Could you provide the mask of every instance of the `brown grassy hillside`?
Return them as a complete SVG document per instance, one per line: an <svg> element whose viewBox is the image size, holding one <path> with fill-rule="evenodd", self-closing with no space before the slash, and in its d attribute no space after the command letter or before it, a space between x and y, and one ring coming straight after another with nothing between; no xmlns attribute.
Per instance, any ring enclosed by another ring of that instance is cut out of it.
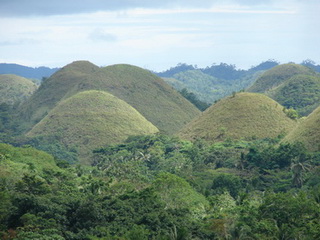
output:
<svg viewBox="0 0 320 240"><path fill-rule="evenodd" d="M319 107L315 110L305 119L292 131L287 135L283 141L286 142L300 142L304 143L308 150L313 151L320 151L320 107Z"/></svg>
<svg viewBox="0 0 320 240"><path fill-rule="evenodd" d="M285 133L291 130L295 127L296 123L295 121L287 117L283 111L283 107L279 104L265 95L253 93L238 93L234 96L227 97L213 105L200 116L190 123L180 131L179 135L183 138L188 139L195 139L200 138L211 141L220 141L228 138L235 139L244 139L276 137L280 134Z"/></svg>
<svg viewBox="0 0 320 240"><path fill-rule="evenodd" d="M30 80L16 75L10 74L1 74L0 77L0 104L3 103L10 104L8 105L13 105L17 103L21 103L25 101L34 93L37 88L37 85Z"/></svg>
<svg viewBox="0 0 320 240"><path fill-rule="evenodd" d="M265 93L272 90L277 87L285 81L292 77L296 75L302 74L303 75L313 75L315 74L313 70L304 66L297 64L283 64L275 67L267 71L260 77L254 82L252 86L248 88L249 93L250 92Z"/></svg>
<svg viewBox="0 0 320 240"><path fill-rule="evenodd" d="M59 103L47 116L34 126L27 136L31 137L40 136L56 136L63 144L69 148L77 148L80 160L84 162L90 161L91 152L95 149L110 144L119 143L125 140L128 136L137 135L152 134L158 132L158 129L151 123L144 118L141 114L128 104L122 100L106 92L92 90L79 93Z"/></svg>
<svg viewBox="0 0 320 240"><path fill-rule="evenodd" d="M136 109L147 119L161 130L167 133L172 133L177 131L201 112L167 84L160 78L148 71L131 65L116 65L100 68L88 62L79 61L68 65L49 78L39 89L30 100L21 109L21 116L31 125L42 119L58 102L71 96L79 92L87 90L101 90L106 91L125 101Z"/></svg>

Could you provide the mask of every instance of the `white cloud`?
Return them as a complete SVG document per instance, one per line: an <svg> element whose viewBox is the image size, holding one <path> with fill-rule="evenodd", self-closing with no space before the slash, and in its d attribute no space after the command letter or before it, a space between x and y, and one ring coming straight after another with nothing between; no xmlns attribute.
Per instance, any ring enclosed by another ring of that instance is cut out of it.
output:
<svg viewBox="0 0 320 240"><path fill-rule="evenodd" d="M223 61L244 67L253 65L270 58L281 60L295 61L299 59L311 58L320 63L320 54L317 41L320 37L317 24L318 13L317 8L319 4L314 5L299 1L275 1L201 1L197 6L196 1L188 0L183 6L182 1L166 1L162 4L142 4L130 5L114 7L114 11L103 8L89 8L89 13L73 11L73 14L53 15L49 13L37 16L0 18L0 31L1 35L0 46L2 61L7 62L12 61L32 63L36 65L61 66L78 59L87 59L99 65L103 65L124 62L140 66L149 66L154 69L161 70L179 62L203 65ZM20 0L11 0L16 3Z"/></svg>

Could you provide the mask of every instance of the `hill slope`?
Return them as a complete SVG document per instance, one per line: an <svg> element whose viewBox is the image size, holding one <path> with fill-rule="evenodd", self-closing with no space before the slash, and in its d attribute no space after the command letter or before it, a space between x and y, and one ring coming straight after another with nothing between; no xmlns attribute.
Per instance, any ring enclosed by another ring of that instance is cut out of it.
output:
<svg viewBox="0 0 320 240"><path fill-rule="evenodd" d="M146 70L130 65L116 65L100 68L88 62L79 61L68 65L57 72L43 83L39 89L30 100L21 109L21 116L31 125L42 119L59 101L67 98L79 92L87 90L101 90L106 91L125 101L136 109L147 119L164 132L171 133L179 130L188 122L200 113L192 104L175 91L160 78Z"/></svg>
<svg viewBox="0 0 320 240"><path fill-rule="evenodd" d="M134 66L121 64L123 65L115 65L102 68L100 72L102 79L107 79L107 90L114 95L126 101L135 108L145 117L162 131L170 134L179 130L187 123L191 121L195 117L200 114L200 111L192 104L167 84L159 77L146 70Z"/></svg>
<svg viewBox="0 0 320 240"><path fill-rule="evenodd" d="M42 120L26 135L30 137L39 136L56 136L65 145L69 148L77 148L81 161L87 161L90 156L93 149L110 144L119 143L131 135L137 135L152 134L158 132L158 129L144 118L139 112L122 100L106 92L92 90L79 93L61 102Z"/></svg>
<svg viewBox="0 0 320 240"><path fill-rule="evenodd" d="M20 110L21 118L27 122L29 127L40 121L49 111L55 107L57 103L65 97L70 90L82 82L86 82L90 75L95 71L99 69L98 67L88 62L84 61L79 61L68 65L63 68L44 81L39 88L26 103L21 106Z"/></svg>
<svg viewBox="0 0 320 240"><path fill-rule="evenodd" d="M311 113L316 107L320 105L320 75L309 68L298 64L284 64L275 67L265 72L247 91L263 93L275 100L287 108L294 108L300 115L305 116Z"/></svg>
<svg viewBox="0 0 320 240"><path fill-rule="evenodd" d="M0 103L6 103L12 105L16 103L24 102L27 99L32 95L37 88L37 85L30 80L16 75L10 74L4 74L0 75Z"/></svg>
<svg viewBox="0 0 320 240"><path fill-rule="evenodd" d="M304 66L296 64L284 64L274 67L267 71L260 77L256 80L252 86L248 88L248 92L266 93L271 90L277 87L285 81L294 76L299 74L308 75L315 75L314 71Z"/></svg>
<svg viewBox="0 0 320 240"><path fill-rule="evenodd" d="M300 142L304 143L308 150L313 151L320 151L320 107L319 107L315 110L303 121L292 131L285 137L283 141L286 142Z"/></svg>
<svg viewBox="0 0 320 240"><path fill-rule="evenodd" d="M269 96L287 108L294 108L300 115L305 116L309 115L310 113L320 105L320 75L318 74L313 76L311 75L296 75L292 77L275 89L268 94Z"/></svg>
<svg viewBox="0 0 320 240"><path fill-rule="evenodd" d="M179 135L183 138L188 139L193 139L202 138L211 141L217 141L224 140L228 138L235 139L243 139L260 138L275 137L294 128L296 122L287 117L283 111L283 107L279 104L265 95L253 93L239 93L234 96L228 97L218 102L205 111L202 115L190 123L180 131Z"/></svg>

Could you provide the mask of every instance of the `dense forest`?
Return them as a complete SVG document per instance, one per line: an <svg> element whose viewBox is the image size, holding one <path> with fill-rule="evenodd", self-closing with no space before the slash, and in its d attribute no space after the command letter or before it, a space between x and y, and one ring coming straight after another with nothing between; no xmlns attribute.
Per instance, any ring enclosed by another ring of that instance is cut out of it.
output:
<svg viewBox="0 0 320 240"><path fill-rule="evenodd" d="M71 63L44 80L35 92L19 84L11 85L10 90L27 89L30 94L22 98L13 98L21 92L12 90L0 104L0 239L83 240L133 240L268 239L299 240L320 239L320 105L318 91L320 80L315 63L306 60L303 65L291 64L280 65L271 59L249 70L238 70L232 65L222 64L200 69L190 65L183 64L162 73L164 78L183 73L189 73L189 83L196 81L190 77L212 74L213 86L227 86L227 82L250 83L255 93L234 91L211 106L201 99L196 91L185 88L175 90L162 79L149 71L133 66L121 64L101 68L85 61ZM9 76L19 83L26 83L26 79ZM312 113L300 118L305 107ZM247 71L254 72L258 76L249 79ZM273 89L266 87L271 79L279 84L272 84ZM280 105L274 98L285 103Z"/></svg>
<svg viewBox="0 0 320 240"><path fill-rule="evenodd" d="M251 141L228 141L212 144L199 140L192 142L164 135L132 136L125 143L95 150L93 166L73 165L27 146L17 148L4 144L0 145L1 172L0 193L1 203L0 214L2 239L318 239L320 235L320 187L319 175L320 153L309 152L300 144L279 144L280 138Z"/></svg>

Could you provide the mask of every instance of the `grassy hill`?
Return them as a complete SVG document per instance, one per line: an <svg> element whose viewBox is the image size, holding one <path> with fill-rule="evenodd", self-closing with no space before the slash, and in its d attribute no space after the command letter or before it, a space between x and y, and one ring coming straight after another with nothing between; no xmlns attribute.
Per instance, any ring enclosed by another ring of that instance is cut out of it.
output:
<svg viewBox="0 0 320 240"><path fill-rule="evenodd" d="M299 74L308 75L314 75L314 71L307 67L301 65L295 64L283 64L275 67L267 71L259 78L254 82L252 86L248 88L248 92L266 93L271 90L277 87L285 81L294 76Z"/></svg>
<svg viewBox="0 0 320 240"><path fill-rule="evenodd" d="M84 82L88 82L89 76L95 71L99 69L98 67L86 61L80 61L69 64L54 74L49 78L44 81L39 88L26 103L21 106L20 110L21 118L25 120L27 123L26 129L31 126L40 121L51 109L55 107L57 103L65 97L71 89Z"/></svg>
<svg viewBox="0 0 320 240"><path fill-rule="evenodd" d="M158 129L144 118L139 112L122 100L108 93L101 91L92 90L81 92L61 102L42 120L26 135L30 137L43 136L54 136L70 149L75 147L78 151L81 162L87 161L91 155L92 150L110 144L119 143L131 135L137 135L152 134L158 132Z"/></svg>
<svg viewBox="0 0 320 240"><path fill-rule="evenodd" d="M147 119L162 131L170 134L179 130L187 123L191 121L195 117L200 114L200 111L192 104L171 87L162 79L149 71L130 65L122 64L103 67L99 73L101 81L105 80L107 91L124 100L136 109Z"/></svg>
<svg viewBox="0 0 320 240"><path fill-rule="evenodd" d="M313 76L311 75L296 75L287 80L282 84L271 92L270 91L269 96L287 108L294 108L300 115L305 116L309 115L310 113L320 105L320 75L318 74Z"/></svg>
<svg viewBox="0 0 320 240"><path fill-rule="evenodd" d="M31 96L37 88L37 85L30 80L16 75L10 74L4 74L0 75L0 103L5 103L10 105L14 105L14 104L23 102Z"/></svg>
<svg viewBox="0 0 320 240"><path fill-rule="evenodd" d="M146 70L130 65L116 65L100 68L88 62L83 61L79 61L68 65L57 72L44 82L39 89L30 100L25 105L21 107L21 115L28 122L30 126L39 121L60 101L68 98L79 92L87 90L101 90L106 91L125 101L136 109L147 119L162 131L169 133L176 132L201 112L189 102L185 99L168 85L159 77Z"/></svg>
<svg viewBox="0 0 320 240"><path fill-rule="evenodd" d="M247 90L250 92L256 92L263 93L275 100L287 108L294 108L300 115L305 116L311 113L316 107L320 105L320 75L316 73L310 68L296 64L285 64L274 67L266 72Z"/></svg>
<svg viewBox="0 0 320 240"><path fill-rule="evenodd" d="M182 138L189 139L195 139L200 138L211 141L221 141L229 138L234 139L245 139L275 137L291 130L295 127L296 123L295 121L287 117L283 111L283 107L279 104L265 95L253 93L237 93L236 95L228 97L220 101L213 105L200 116L190 123L179 132L179 134Z"/></svg>
<svg viewBox="0 0 320 240"><path fill-rule="evenodd" d="M286 142L300 142L304 143L308 150L313 151L320 151L320 107L319 107L315 110L305 119L292 131L285 137L283 141Z"/></svg>
<svg viewBox="0 0 320 240"><path fill-rule="evenodd" d="M6 165L9 167L16 170L17 172L14 177L18 178L21 177L22 173L30 170L34 170L35 172L45 170L43 169L50 170L58 170L59 168L57 167L53 157L47 153L35 149L30 147L14 147L8 144L0 143L0 159L2 160L0 164L0 173L1 173L1 170L7 170L3 166L8 162L3 160L7 160L11 159L14 160L10 165ZM5 176L1 174L0 176Z"/></svg>

